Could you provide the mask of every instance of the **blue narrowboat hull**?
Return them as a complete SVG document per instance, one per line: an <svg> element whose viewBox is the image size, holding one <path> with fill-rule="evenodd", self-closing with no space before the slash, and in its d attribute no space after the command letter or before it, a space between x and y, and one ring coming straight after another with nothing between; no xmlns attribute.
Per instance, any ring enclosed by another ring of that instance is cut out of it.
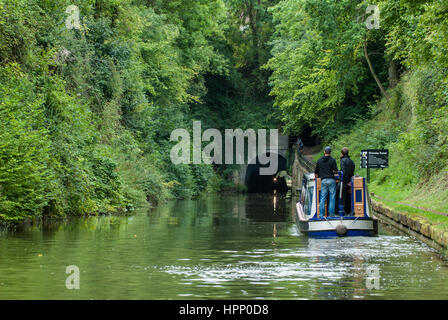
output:
<svg viewBox="0 0 448 320"><path fill-rule="evenodd" d="M298 216L297 223L299 231L313 238L323 238L340 237L341 235L337 233L336 228L339 224L345 225L346 231L343 236L347 237L368 236L374 236L378 234L378 220L369 217L357 218L349 215L348 217L323 219L309 220L301 220Z"/></svg>
<svg viewBox="0 0 448 320"><path fill-rule="evenodd" d="M326 231L319 231L303 232L306 233L309 237L316 238L329 238L340 237L335 230L328 230ZM374 236L376 235L374 231L372 230L347 230L347 232L344 237L360 237L364 236L365 237L370 236Z"/></svg>

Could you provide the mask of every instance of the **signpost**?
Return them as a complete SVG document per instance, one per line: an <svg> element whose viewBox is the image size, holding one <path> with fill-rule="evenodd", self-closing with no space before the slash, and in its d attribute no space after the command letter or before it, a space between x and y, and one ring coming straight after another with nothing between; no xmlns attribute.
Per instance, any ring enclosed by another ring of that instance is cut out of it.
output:
<svg viewBox="0 0 448 320"><path fill-rule="evenodd" d="M389 150L385 149L370 149L366 150L362 150L360 160L361 164L361 168L367 168L367 182L370 182L370 168L376 169L380 168L381 169L388 168L389 156Z"/></svg>

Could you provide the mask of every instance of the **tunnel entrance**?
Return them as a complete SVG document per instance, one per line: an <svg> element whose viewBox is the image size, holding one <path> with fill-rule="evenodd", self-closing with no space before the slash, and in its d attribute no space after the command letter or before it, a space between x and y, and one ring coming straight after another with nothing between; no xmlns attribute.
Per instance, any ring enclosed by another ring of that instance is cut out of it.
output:
<svg viewBox="0 0 448 320"><path fill-rule="evenodd" d="M255 164L249 164L247 168L245 180L247 188L249 193L271 193L275 191L282 193L286 193L288 189L285 179L281 177L275 178L278 172L287 170L287 163L286 159L282 156L278 154L278 167L277 172L273 175L260 175L260 168L269 166L269 164L263 166L259 161L258 156ZM266 154L269 156L269 153Z"/></svg>
<svg viewBox="0 0 448 320"><path fill-rule="evenodd" d="M313 147L319 145L321 141L320 140L317 134L313 134L313 130L309 125L305 125L298 136L294 136L290 135L289 138L290 147L297 142L297 138L300 137L305 147Z"/></svg>
<svg viewBox="0 0 448 320"><path fill-rule="evenodd" d="M319 144L320 143L319 139L317 135L313 135L312 128L308 125L306 125L302 130L300 136L305 146L307 146L311 147Z"/></svg>

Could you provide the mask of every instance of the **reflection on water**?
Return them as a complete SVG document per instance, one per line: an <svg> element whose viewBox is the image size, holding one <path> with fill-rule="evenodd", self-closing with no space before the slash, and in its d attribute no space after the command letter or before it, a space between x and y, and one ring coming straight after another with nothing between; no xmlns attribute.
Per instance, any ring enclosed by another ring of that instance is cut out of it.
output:
<svg viewBox="0 0 448 320"><path fill-rule="evenodd" d="M241 299L448 299L448 269L432 250L423 244L380 226L380 236L368 238L311 239L300 234L294 224L294 208L284 195L254 194L250 195L211 197L198 200L173 202L149 212L127 217L105 217L75 218L31 227L15 234L0 234L0 299L196 299L206 298ZM68 290L65 286L67 265L77 265L80 270L81 290ZM370 265L379 269L379 289L368 289L366 270Z"/></svg>

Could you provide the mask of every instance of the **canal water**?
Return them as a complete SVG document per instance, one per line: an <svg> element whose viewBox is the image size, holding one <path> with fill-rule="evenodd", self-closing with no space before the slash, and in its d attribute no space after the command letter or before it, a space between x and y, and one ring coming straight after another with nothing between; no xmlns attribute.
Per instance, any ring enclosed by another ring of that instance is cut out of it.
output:
<svg viewBox="0 0 448 320"><path fill-rule="evenodd" d="M172 202L152 210L125 217L112 216L77 218L30 227L15 233L0 233L0 299L448 299L448 266L441 261L435 251L418 241L380 225L380 235L376 237L325 239L311 239L299 233L295 227L291 201L280 195L264 194L212 196L197 200ZM79 270L80 289L67 290L66 279L73 274L66 274L66 266L76 266Z"/></svg>

